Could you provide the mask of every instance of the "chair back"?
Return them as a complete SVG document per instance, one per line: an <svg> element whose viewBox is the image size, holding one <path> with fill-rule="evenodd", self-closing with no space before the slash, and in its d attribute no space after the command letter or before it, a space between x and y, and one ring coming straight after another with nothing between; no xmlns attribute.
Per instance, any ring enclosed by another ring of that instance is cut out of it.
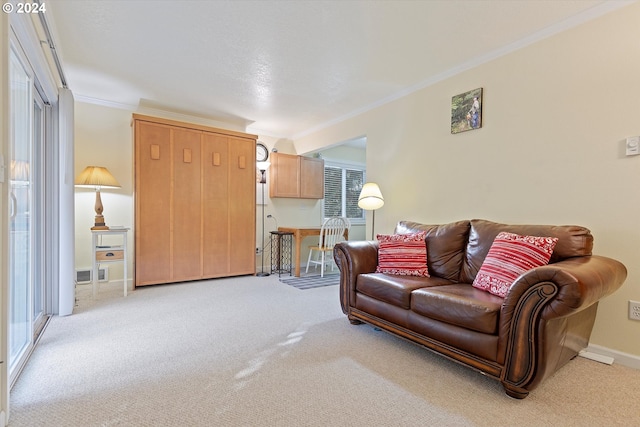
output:
<svg viewBox="0 0 640 427"><path fill-rule="evenodd" d="M345 230L347 226L343 218L339 217L332 217L326 219L323 224L321 229L319 241L319 246L328 249L332 249L337 242L341 241Z"/></svg>
<svg viewBox="0 0 640 427"><path fill-rule="evenodd" d="M344 216L340 218L345 222L345 225L346 229L350 231L351 223L350 219Z"/></svg>

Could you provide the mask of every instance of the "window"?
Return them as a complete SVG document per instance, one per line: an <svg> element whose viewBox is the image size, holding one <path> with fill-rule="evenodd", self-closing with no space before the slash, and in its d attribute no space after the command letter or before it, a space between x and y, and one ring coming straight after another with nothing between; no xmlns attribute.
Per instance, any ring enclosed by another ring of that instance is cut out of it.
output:
<svg viewBox="0 0 640 427"><path fill-rule="evenodd" d="M349 218L352 223L364 223L364 210L358 207L358 198L364 182L365 176L365 170L364 166L354 165L343 165L327 161L325 164L325 179L324 210L323 214L325 218L337 216L343 216Z"/></svg>

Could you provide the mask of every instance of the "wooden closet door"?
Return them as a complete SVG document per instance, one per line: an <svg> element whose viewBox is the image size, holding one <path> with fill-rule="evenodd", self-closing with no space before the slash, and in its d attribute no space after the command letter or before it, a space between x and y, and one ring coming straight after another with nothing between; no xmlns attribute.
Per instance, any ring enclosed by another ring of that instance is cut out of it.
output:
<svg viewBox="0 0 640 427"><path fill-rule="evenodd" d="M202 255L201 238L202 234L201 167L201 138L202 132L175 127L172 132L173 173L171 222L172 226L172 277L174 281L201 279L202 275Z"/></svg>
<svg viewBox="0 0 640 427"><path fill-rule="evenodd" d="M134 114L136 178L135 183L136 225L136 286L248 274L255 274L255 199L256 178L255 147L256 135Z"/></svg>
<svg viewBox="0 0 640 427"><path fill-rule="evenodd" d="M135 192L136 208L135 251L135 278L136 286L170 281L171 248L170 229L171 181L171 127L137 120L135 125L136 145Z"/></svg>
<svg viewBox="0 0 640 427"><path fill-rule="evenodd" d="M205 277L215 277L228 275L230 271L230 251L228 247L232 244L230 234L230 223L229 206L230 202L229 183L229 148L228 137L204 132L203 137L203 206L204 210L203 227L203 271Z"/></svg>
<svg viewBox="0 0 640 427"><path fill-rule="evenodd" d="M229 193L233 196L230 201L229 209L230 221L229 225L231 242L230 249L230 268L232 274L255 274L255 270L256 214L256 149L255 141L241 138L231 138L229 150L230 154Z"/></svg>

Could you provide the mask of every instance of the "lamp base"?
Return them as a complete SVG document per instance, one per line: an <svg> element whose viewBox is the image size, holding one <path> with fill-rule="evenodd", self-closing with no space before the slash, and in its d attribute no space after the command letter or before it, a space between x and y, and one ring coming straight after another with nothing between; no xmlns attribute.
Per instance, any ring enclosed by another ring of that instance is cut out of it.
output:
<svg viewBox="0 0 640 427"><path fill-rule="evenodd" d="M91 230L108 230L109 228L105 223L103 215L96 215L95 218L95 223L93 227L91 227Z"/></svg>

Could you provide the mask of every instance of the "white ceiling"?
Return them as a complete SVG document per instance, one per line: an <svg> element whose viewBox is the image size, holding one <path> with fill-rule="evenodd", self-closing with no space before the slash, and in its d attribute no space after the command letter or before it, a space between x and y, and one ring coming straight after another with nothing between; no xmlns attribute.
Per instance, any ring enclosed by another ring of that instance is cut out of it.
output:
<svg viewBox="0 0 640 427"><path fill-rule="evenodd" d="M150 107L247 126L247 131L258 134L294 138L428 85L453 74L618 8L626 3L597 0L518 0L338 1L274 1L265 0L169 1L51 0L46 3L47 13L69 87L79 100L117 105Z"/></svg>

